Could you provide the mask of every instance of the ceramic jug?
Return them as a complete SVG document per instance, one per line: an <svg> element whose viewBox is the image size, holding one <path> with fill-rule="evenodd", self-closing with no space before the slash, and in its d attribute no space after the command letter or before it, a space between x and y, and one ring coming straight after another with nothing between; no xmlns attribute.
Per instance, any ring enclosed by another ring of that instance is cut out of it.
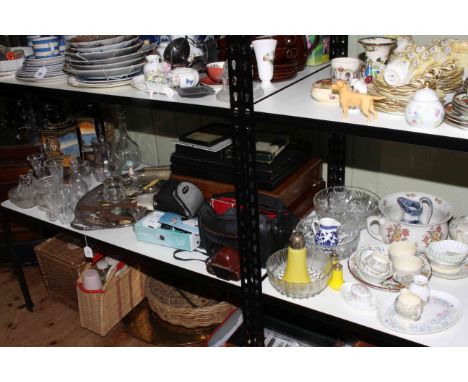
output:
<svg viewBox="0 0 468 382"><path fill-rule="evenodd" d="M315 235L315 244L320 245L326 247L335 247L338 243L338 230L341 225L341 223L334 219L326 217L327 218L315 219L313 222L312 228Z"/></svg>
<svg viewBox="0 0 468 382"><path fill-rule="evenodd" d="M414 224L429 224L430 218L432 217L433 209L433 205L431 200L426 197L422 197L417 201L408 198L402 197L398 197L397 201L401 209L401 215L400 220L405 223ZM421 217L423 212L423 203L428 204L429 210L424 222L421 221Z"/></svg>
<svg viewBox="0 0 468 382"><path fill-rule="evenodd" d="M403 288L398 296L395 301L395 309L399 317L405 320L416 321L420 319L423 309L423 302L420 297L412 292L406 288Z"/></svg>

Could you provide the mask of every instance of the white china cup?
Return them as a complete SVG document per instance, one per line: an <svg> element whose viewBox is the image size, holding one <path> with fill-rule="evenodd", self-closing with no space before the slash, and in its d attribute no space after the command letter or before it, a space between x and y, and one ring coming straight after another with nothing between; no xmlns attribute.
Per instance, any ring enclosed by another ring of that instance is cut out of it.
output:
<svg viewBox="0 0 468 382"><path fill-rule="evenodd" d="M360 60L356 58L346 57L339 57L331 60L332 76L333 81L341 80L345 81L349 83L354 79L359 79Z"/></svg>
<svg viewBox="0 0 468 382"><path fill-rule="evenodd" d="M274 88L271 82L273 76L275 51L277 43L277 40L273 39L259 39L252 42L255 53L258 72L259 77L262 82L261 87L266 90Z"/></svg>
<svg viewBox="0 0 468 382"><path fill-rule="evenodd" d="M409 284L412 282L415 275L421 274L424 264L423 260L419 257L415 256L404 256L393 260L394 279L402 284Z"/></svg>
<svg viewBox="0 0 468 382"><path fill-rule="evenodd" d="M395 241L390 244L389 249L389 255L392 262L396 259L403 257L416 255L417 251L417 248L415 244L411 242L407 241Z"/></svg>

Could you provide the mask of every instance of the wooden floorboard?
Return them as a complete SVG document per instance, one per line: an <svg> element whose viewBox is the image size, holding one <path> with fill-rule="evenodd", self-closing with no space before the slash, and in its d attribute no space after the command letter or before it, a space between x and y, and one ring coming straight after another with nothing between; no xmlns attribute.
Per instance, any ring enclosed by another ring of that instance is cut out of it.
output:
<svg viewBox="0 0 468 382"><path fill-rule="evenodd" d="M125 347L146 346L150 345L130 336L121 323L117 324L104 338L80 326L79 312L64 303L49 298L38 266L30 265L24 267L25 275L35 307L33 312L29 312L25 307L19 286L12 267L0 264L0 346L33 346L37 347L48 346L98 346L103 347L112 346Z"/></svg>

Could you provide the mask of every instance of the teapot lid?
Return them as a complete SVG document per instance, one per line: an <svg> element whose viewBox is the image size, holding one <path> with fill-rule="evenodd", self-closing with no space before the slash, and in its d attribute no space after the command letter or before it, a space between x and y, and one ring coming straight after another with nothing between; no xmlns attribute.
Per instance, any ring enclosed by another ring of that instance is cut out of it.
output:
<svg viewBox="0 0 468 382"><path fill-rule="evenodd" d="M428 102L435 102L439 101L439 99L436 93L433 89L429 88L429 84L427 81L425 84L425 88L419 90L415 92L414 99L415 101Z"/></svg>

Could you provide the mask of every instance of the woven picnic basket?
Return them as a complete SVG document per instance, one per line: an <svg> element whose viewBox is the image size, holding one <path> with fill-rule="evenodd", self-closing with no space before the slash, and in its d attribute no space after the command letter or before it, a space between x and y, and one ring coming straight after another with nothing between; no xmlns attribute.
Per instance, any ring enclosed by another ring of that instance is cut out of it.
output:
<svg viewBox="0 0 468 382"><path fill-rule="evenodd" d="M234 307L230 303L222 301L220 302L212 298L206 297L178 288L152 277L148 277L146 281L145 292L148 302L150 308L164 320L169 322L174 325L182 326L188 328L207 327L222 322L227 315Z"/></svg>

